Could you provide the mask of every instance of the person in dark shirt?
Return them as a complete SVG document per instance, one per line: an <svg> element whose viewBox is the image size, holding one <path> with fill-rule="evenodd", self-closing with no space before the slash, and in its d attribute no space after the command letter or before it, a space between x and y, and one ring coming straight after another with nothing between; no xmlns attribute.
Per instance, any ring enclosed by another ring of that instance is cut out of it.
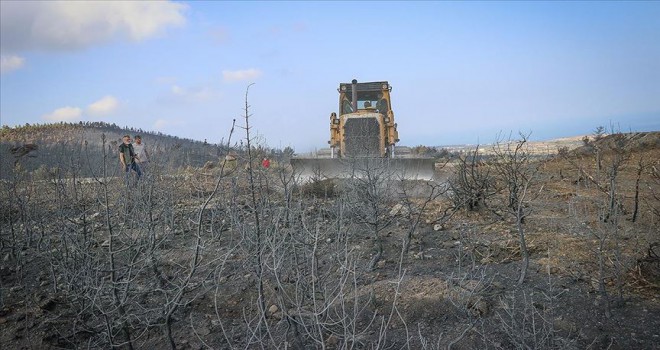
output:
<svg viewBox="0 0 660 350"><path fill-rule="evenodd" d="M344 114L353 113L353 107L350 100L346 98L345 97L342 103L342 109L341 114Z"/></svg>
<svg viewBox="0 0 660 350"><path fill-rule="evenodd" d="M388 110L388 103L387 99L384 98L382 93L380 93L379 96L379 100L377 103L376 107L379 113L384 114L382 115L387 116Z"/></svg>
<svg viewBox="0 0 660 350"><path fill-rule="evenodd" d="M125 172L126 176L127 181L131 170L136 171L139 180L142 174L139 166L135 160L135 153L133 147L131 143L131 139L129 135L124 135L122 139L123 143L119 147L119 158L122 168Z"/></svg>

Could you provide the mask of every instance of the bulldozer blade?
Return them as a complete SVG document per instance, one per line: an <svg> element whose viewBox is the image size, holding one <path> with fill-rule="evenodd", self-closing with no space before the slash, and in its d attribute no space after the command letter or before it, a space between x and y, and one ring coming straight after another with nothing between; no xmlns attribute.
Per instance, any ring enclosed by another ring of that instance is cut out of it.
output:
<svg viewBox="0 0 660 350"><path fill-rule="evenodd" d="M353 158L349 159L331 158L292 158L291 163L294 170L295 174L303 180L316 179L349 178L365 178L371 176L387 177L393 180L399 179L414 180L432 180L434 176L434 159L430 158Z"/></svg>

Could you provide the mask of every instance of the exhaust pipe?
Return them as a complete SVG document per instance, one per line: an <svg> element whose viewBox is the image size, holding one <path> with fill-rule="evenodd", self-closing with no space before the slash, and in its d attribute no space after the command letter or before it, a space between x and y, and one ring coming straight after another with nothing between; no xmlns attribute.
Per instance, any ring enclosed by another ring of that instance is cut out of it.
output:
<svg viewBox="0 0 660 350"><path fill-rule="evenodd" d="M352 81L352 102L353 112L357 112L357 81L358 80L354 79Z"/></svg>

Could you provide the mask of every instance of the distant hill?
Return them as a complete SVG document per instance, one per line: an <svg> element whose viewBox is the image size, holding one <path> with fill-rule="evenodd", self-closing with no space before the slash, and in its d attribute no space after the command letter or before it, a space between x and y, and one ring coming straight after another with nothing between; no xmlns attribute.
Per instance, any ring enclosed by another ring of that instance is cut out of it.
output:
<svg viewBox="0 0 660 350"><path fill-rule="evenodd" d="M584 140L581 146L573 150L573 153L580 155L593 154L596 149L606 153L612 151L620 151L637 152L645 150L660 149L660 131L653 132L642 132L618 133L596 137L591 136L588 140Z"/></svg>
<svg viewBox="0 0 660 350"><path fill-rule="evenodd" d="M618 145L628 151L637 151L645 149L660 149L660 131L653 131L651 132L639 132L591 135L585 135L560 138L543 141L529 141L528 144L530 154L542 156L556 154L563 150L570 151L576 154L592 154L595 149L607 150L616 149ZM461 153L474 150L478 146L481 155L488 155L493 154L493 144L483 144L481 145L464 145L436 146L435 150L445 150L451 153Z"/></svg>
<svg viewBox="0 0 660 350"><path fill-rule="evenodd" d="M537 155L548 155L557 154L561 148L574 149L583 145L582 139L589 136L583 135L577 136L558 138L550 140L540 141L529 141L528 144L530 153ZM461 153L474 150L478 146L479 150L482 155L487 155L493 153L493 144L483 144L477 145L473 144L469 144L465 145L452 145L436 146L435 149L443 149L449 152L454 152Z"/></svg>
<svg viewBox="0 0 660 350"><path fill-rule="evenodd" d="M168 168L178 168L184 166L202 166L208 161L217 161L224 153L221 146L194 140L131 128L122 128L116 125L102 122L82 122L74 123L41 124L12 127L4 126L0 131L0 178L11 178L15 164L29 171L42 167L50 169L59 167L78 168L81 176L86 177L102 168L105 144L106 163L111 172L118 170L118 147L124 134L128 134L132 137L139 134L148 148L153 160Z"/></svg>

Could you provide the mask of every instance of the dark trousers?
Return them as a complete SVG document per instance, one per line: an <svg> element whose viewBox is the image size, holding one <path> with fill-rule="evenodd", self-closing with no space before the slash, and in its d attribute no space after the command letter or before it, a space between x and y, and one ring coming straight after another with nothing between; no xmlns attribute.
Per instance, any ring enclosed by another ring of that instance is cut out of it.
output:
<svg viewBox="0 0 660 350"><path fill-rule="evenodd" d="M142 175L142 173L140 167L134 162L130 164L127 164L125 168L126 177L127 181L131 170L135 171L137 174L139 180Z"/></svg>

